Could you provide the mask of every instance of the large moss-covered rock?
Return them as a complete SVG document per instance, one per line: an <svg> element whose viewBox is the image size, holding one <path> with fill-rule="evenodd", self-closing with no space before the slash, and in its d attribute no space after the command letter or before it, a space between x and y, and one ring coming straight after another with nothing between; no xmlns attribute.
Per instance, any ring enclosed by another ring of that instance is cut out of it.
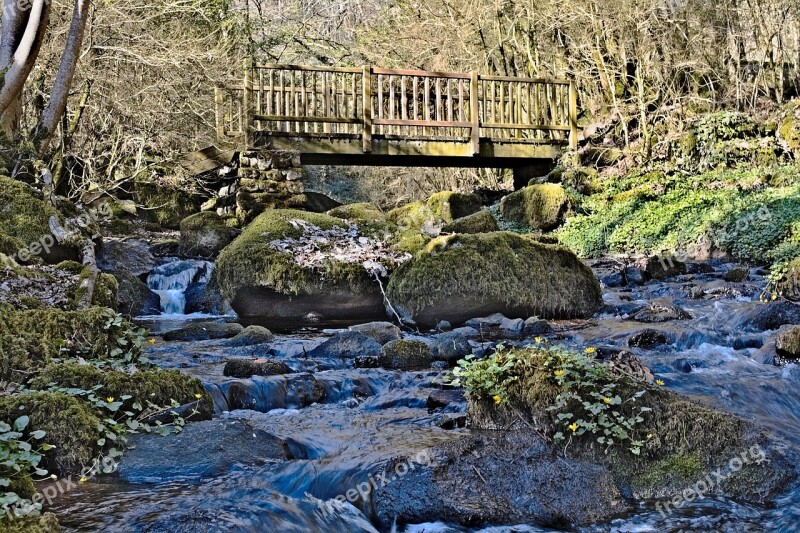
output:
<svg viewBox="0 0 800 533"><path fill-rule="evenodd" d="M4 306L0 308L0 381L18 381L27 376L31 370L49 363L51 359L71 352L86 358L107 357L110 349L116 347L117 333L106 326L111 315L109 309L95 308L84 311L64 311L57 309L42 309L23 311L16 311Z"/></svg>
<svg viewBox="0 0 800 533"><path fill-rule="evenodd" d="M719 468L731 473L728 477L706 485L706 495L720 494L763 504L776 495L796 476L793 468L786 468L794 459L778 441L772 439L765 429L739 417L707 408L660 387L635 380L625 373L605 370L598 362L591 372L613 386L614 394L622 398L631 398L637 395L636 400L622 403L616 409L626 417L640 415L642 420L633 425L628 436L642 443L639 454L632 453L627 445L600 443L590 431L568 429L558 414L569 411L574 418L590 418L577 401L552 410L556 396L568 386L559 385L555 372L565 369L546 356L541 348L530 348L506 354L506 358L520 357L524 363L517 363L511 374L517 378L508 385L508 398L499 404L491 398L469 397L469 419L472 427L485 430L514 428L525 433L536 427L537 434L555 438L557 432L573 434L569 444L569 457L599 465L609 470L620 492L638 499L660 498L666 501ZM730 467L734 458L738 462L735 470ZM640 413L642 407L650 410Z"/></svg>
<svg viewBox="0 0 800 533"><path fill-rule="evenodd" d="M481 198L474 194L467 194L450 191L443 191L434 194L427 200L427 205L433 213L436 218L447 223L451 222L456 219L464 217L478 212L481 208Z"/></svg>
<svg viewBox="0 0 800 533"><path fill-rule="evenodd" d="M452 222L447 224L442 227L442 231L446 233L460 233L467 234L486 233L500 230L496 220L488 210L481 210L479 212L457 219Z"/></svg>
<svg viewBox="0 0 800 533"><path fill-rule="evenodd" d="M778 126L778 137L783 146L797 158L800 154L800 99L794 99L785 109L782 118Z"/></svg>
<svg viewBox="0 0 800 533"><path fill-rule="evenodd" d="M24 394L9 396L0 396L0 420L11 420L23 415L29 416L30 422L28 428L46 431L45 442L57 446L43 454L42 468L61 476L77 472L84 466L89 466L100 450L97 440L101 436L97 428L101 421L85 402L67 394L46 392L32 392Z"/></svg>
<svg viewBox="0 0 800 533"><path fill-rule="evenodd" d="M500 212L505 219L523 224L535 229L545 231L553 229L562 223L569 204L569 199L565 190L560 185L549 183L544 184L530 185L503 198L500 207Z"/></svg>
<svg viewBox="0 0 800 533"><path fill-rule="evenodd" d="M201 212L186 218L180 223L181 239L180 243L182 254L193 256L214 257L226 246L231 242L231 233L224 219L214 212Z"/></svg>
<svg viewBox="0 0 800 533"><path fill-rule="evenodd" d="M19 254L22 250L29 251L31 257L40 256L48 262L57 262L78 257L76 247L62 246L54 243L48 222L51 217L61 218L57 211L42 199L39 193L25 184L7 177L0 176L0 253L25 259L26 254Z"/></svg>
<svg viewBox="0 0 800 533"><path fill-rule="evenodd" d="M389 302L407 318L425 325L434 325L441 320L459 323L476 316L484 316L497 312L512 318L526 318L534 315L545 318L589 317L601 306L601 290L598 282L590 270L571 252L561 247L541 244L509 232L495 232L476 235L454 235L435 239L411 261L402 265L392 276L387 290Z"/></svg>
<svg viewBox="0 0 800 533"><path fill-rule="evenodd" d="M378 359L380 365L389 369L412 370L418 370L430 367L432 360L432 355L431 348L423 341L411 339L398 339L389 342L382 347L380 355Z"/></svg>
<svg viewBox="0 0 800 533"><path fill-rule="evenodd" d="M347 228L345 221L327 215L290 210L268 210L257 217L218 257L215 275L223 295L230 300L235 311L241 316L253 316L302 321L312 312L314 317L322 316L326 319L353 319L383 315L382 298L379 287L360 262L344 262L332 257L320 269L307 267L298 263L291 246L279 250L269 244L274 241L302 237L309 225L320 229Z"/></svg>

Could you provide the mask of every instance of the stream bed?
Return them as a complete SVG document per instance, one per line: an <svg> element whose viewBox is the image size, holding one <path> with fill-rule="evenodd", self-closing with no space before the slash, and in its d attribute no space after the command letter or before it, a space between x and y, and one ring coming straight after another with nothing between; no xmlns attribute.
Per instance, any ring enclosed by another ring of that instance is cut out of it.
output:
<svg viewBox="0 0 800 533"><path fill-rule="evenodd" d="M182 435L165 438L154 436L136 437L137 449L123 459L118 473L78 485L55 499L50 507L66 531L377 531L369 504L359 508L329 500L370 483L387 462L400 460L409 468L427 459L426 449L465 436L466 403L443 384L450 370L443 368L415 372L353 367L349 359L308 355L337 330L317 329L279 333L271 343L251 346L232 346L229 341L158 342L147 350L148 358L163 368L175 368L201 379L216 401L214 421L187 425ZM631 349L668 388L708 405L766 424L790 446L800 447L800 370L794 363L781 367L763 363L774 351L775 331L763 331L753 325L766 280L753 268L747 281L727 282L722 275L734 265L715 262L701 272L639 286L604 288L605 309L589 321L552 322L551 342L584 347ZM669 514L659 512L658 502L641 502L634 514L579 529L586 532L771 531L800 531L800 489L796 485L779 498L774 508L760 508L721 498L695 500ZM294 374L246 379L226 378L221 370L228 359L268 357L288 364ZM396 531L420 532L491 531L554 531L521 523L471 529L440 523L397 526ZM653 304L676 305L692 318L647 322L632 319ZM145 323L159 333L184 326L187 322L174 314L165 323ZM470 339L476 351L491 349L498 339L479 334ZM183 305L180 294L164 293L173 314ZM169 449L168 461L155 461L147 454ZM523 345L533 340L509 334L505 342ZM404 335L429 339L430 333L416 333Z"/></svg>

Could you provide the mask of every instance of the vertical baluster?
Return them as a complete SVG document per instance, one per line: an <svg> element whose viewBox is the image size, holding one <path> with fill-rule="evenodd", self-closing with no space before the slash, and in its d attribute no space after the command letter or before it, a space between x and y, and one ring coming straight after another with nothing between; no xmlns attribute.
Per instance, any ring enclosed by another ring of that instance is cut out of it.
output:
<svg viewBox="0 0 800 533"><path fill-rule="evenodd" d="M452 87L452 79L446 79L447 105L447 120L451 122L453 121L453 110ZM446 132L447 136L452 135L452 128L447 128Z"/></svg>
<svg viewBox="0 0 800 533"><path fill-rule="evenodd" d="M378 118L383 120L384 116L384 110L383 87L383 76L378 74L377 78L378 92L378 99L377 103L378 113ZM384 132L384 127L380 126L379 130L382 135Z"/></svg>
<svg viewBox="0 0 800 533"><path fill-rule="evenodd" d="M259 68L258 70L259 80L259 87L256 96L256 105L257 109L256 113L260 115L263 114L263 99L262 101L263 95L264 86L263 79L263 70ZM257 120L258 130L262 130L263 129L261 120Z"/></svg>
<svg viewBox="0 0 800 533"><path fill-rule="evenodd" d="M489 122L497 122L496 117L495 109L496 103L496 90L494 81L489 81L490 89L490 97L491 101Z"/></svg>
<svg viewBox="0 0 800 533"><path fill-rule="evenodd" d="M290 99L289 103L290 107L290 115L294 117L298 117L298 102L296 90L296 80L295 82L296 75L296 71L289 71L290 79ZM293 121L291 124L290 130L294 131L299 133L300 129L299 128L300 125L298 121Z"/></svg>
<svg viewBox="0 0 800 533"><path fill-rule="evenodd" d="M499 94L500 98L499 109L500 123L507 123L506 116L505 91L505 84L501 81L499 84ZM505 128L500 130L501 137L505 138L506 132Z"/></svg>
<svg viewBox="0 0 800 533"><path fill-rule="evenodd" d="M401 110L402 108L401 117L404 120L408 120L408 106L407 93L406 76L401 76Z"/></svg>
<svg viewBox="0 0 800 533"><path fill-rule="evenodd" d="M359 118L358 105L358 99L356 91L356 81L357 75L352 73L351 78L351 91L352 109L352 113L351 118L355 119ZM357 125L353 124L350 129L353 134L357 133Z"/></svg>
<svg viewBox="0 0 800 533"><path fill-rule="evenodd" d="M388 120L395 120L395 97L394 80L394 76L390 75L388 78L389 89L388 116ZM394 134L395 129L392 125L387 128L387 134Z"/></svg>
<svg viewBox="0 0 800 533"><path fill-rule="evenodd" d="M267 115L273 115L274 99L274 70L270 69L268 72L268 79L267 102L267 107L266 111ZM271 122L267 128L272 129Z"/></svg>
<svg viewBox="0 0 800 533"><path fill-rule="evenodd" d="M516 117L516 124L519 125L523 124L522 117L522 82L516 82L516 99L515 103ZM516 133L516 137L520 138L523 130L517 128Z"/></svg>
<svg viewBox="0 0 800 533"><path fill-rule="evenodd" d="M426 76L424 80L424 120L429 123L431 119L430 100L430 77ZM423 129L423 135L427 136L429 132L429 128L425 127Z"/></svg>
<svg viewBox="0 0 800 533"><path fill-rule="evenodd" d="M413 120L419 120L419 91L418 76L414 76L412 80L413 92ZM417 137L419 135L420 131L419 127L414 127L414 133Z"/></svg>
<svg viewBox="0 0 800 533"><path fill-rule="evenodd" d="M464 80L459 78L458 83L458 108L459 110L458 115L458 119L461 123L465 121L465 113L464 90Z"/></svg>
<svg viewBox="0 0 800 533"><path fill-rule="evenodd" d="M308 73L306 72L301 72L301 116L305 119L308 115L308 102L307 85L306 80ZM308 133L308 121L304 119L302 130L304 133Z"/></svg>
<svg viewBox="0 0 800 533"><path fill-rule="evenodd" d="M436 104L435 107L435 121L442 121L442 101L441 82L441 78L435 78L435 88L436 92L435 99Z"/></svg>

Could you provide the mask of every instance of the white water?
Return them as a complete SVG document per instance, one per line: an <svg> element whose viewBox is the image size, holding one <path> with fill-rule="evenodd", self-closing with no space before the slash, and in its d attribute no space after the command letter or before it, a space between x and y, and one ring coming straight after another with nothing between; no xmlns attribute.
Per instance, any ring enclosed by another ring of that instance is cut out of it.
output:
<svg viewBox="0 0 800 533"><path fill-rule="evenodd" d="M185 315L186 301L186 289L193 283L206 283L210 280L214 267L213 263L207 261L191 260L183 260L165 264L154 269L149 276L147 283L149 288L159 296L161 315Z"/></svg>

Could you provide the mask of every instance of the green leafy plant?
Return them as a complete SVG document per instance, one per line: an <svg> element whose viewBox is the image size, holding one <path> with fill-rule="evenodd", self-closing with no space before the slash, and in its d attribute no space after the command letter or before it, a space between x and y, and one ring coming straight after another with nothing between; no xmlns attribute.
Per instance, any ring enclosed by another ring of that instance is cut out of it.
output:
<svg viewBox="0 0 800 533"><path fill-rule="evenodd" d="M5 516L21 517L38 513L41 509L41 504L36 503L12 490L16 483L23 484L26 479L30 484L29 475L34 474L40 476L46 476L48 471L38 468L42 458L41 452L49 450L52 446L45 444L37 444L38 448L34 448L30 441L40 442L45 436L45 432L40 430L29 431L27 440L24 433L28 426L30 419L26 416L20 416L11 425L0 420L0 504Z"/></svg>
<svg viewBox="0 0 800 533"><path fill-rule="evenodd" d="M508 400L508 388L510 384L517 380L519 376L515 373L516 359L512 352L507 352L504 345L500 344L496 346L496 352L485 358L479 358L474 355L469 355L458 362L458 366L453 371L454 378L450 383L455 386L462 386L468 394L477 397L493 398L497 404Z"/></svg>
<svg viewBox="0 0 800 533"><path fill-rule="evenodd" d="M639 455L644 442L635 437L637 427L644 421L644 414L650 411L650 407L642 406L623 409L627 404L633 404L647 392L644 388L631 393L626 391L631 380L614 374L606 365L598 364L594 357L559 349L551 349L542 352L541 368L552 376L553 380L561 390L557 396L554 404L547 409L555 414L555 421L562 429L554 434L554 441L569 443L573 437L589 433L595 436L597 442L605 447L606 451L615 444L625 445L635 455Z"/></svg>

